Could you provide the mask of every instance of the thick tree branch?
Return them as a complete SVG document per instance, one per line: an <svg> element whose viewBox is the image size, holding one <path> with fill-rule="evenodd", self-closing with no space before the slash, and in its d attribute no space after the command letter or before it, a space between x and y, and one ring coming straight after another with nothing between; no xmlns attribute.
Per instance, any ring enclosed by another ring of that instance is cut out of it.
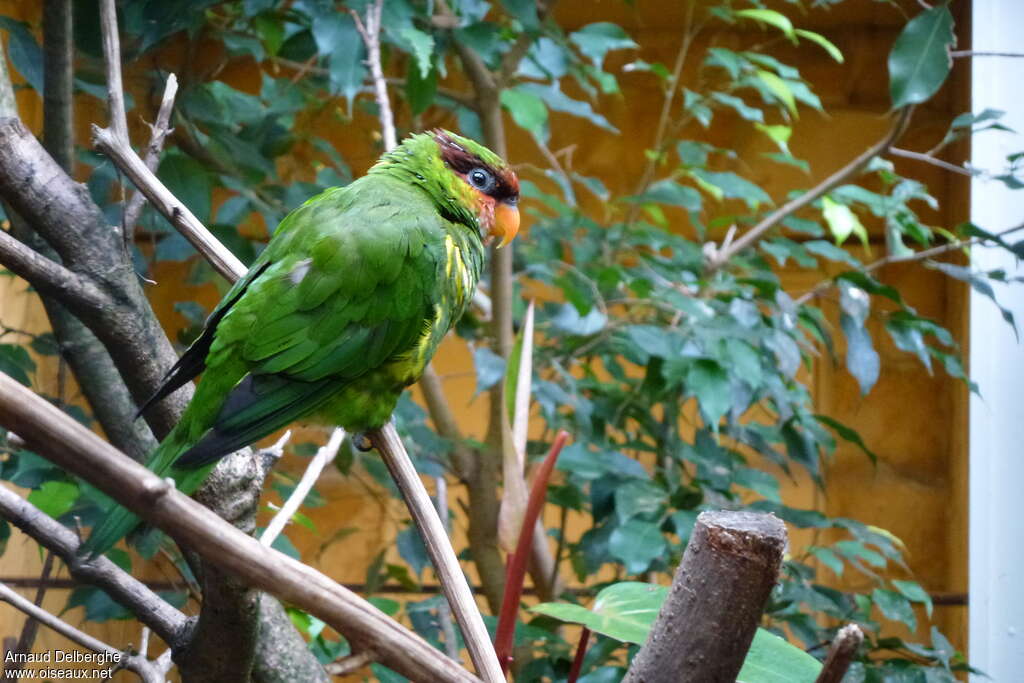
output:
<svg viewBox="0 0 1024 683"><path fill-rule="evenodd" d="M624 680L631 683L732 683L740 671L768 597L777 580L786 541L784 524L773 516L760 513L722 511L701 513L665 601L644 645L634 658Z"/></svg>
<svg viewBox="0 0 1024 683"><path fill-rule="evenodd" d="M43 144L60 166L73 175L72 171L74 160L73 109L71 104L74 70L74 57L71 0L45 0L43 7L44 59L44 98Z"/></svg>
<svg viewBox="0 0 1024 683"><path fill-rule="evenodd" d="M863 633L857 624L850 624L839 629L829 651L827 658L815 683L840 683L853 660L863 640Z"/></svg>
<svg viewBox="0 0 1024 683"><path fill-rule="evenodd" d="M88 281L78 276L57 263L48 259L15 238L7 232L0 230L0 264L24 279L41 292L59 297L74 306L82 308L100 307L108 303L106 296Z"/></svg>
<svg viewBox="0 0 1024 683"><path fill-rule="evenodd" d="M80 542L76 534L33 506L8 488L0 486L0 515L64 561L74 579L103 589L117 602L133 612L141 622L150 628L173 648L181 647L188 641L188 618L140 582L104 556L85 561L77 554Z"/></svg>
<svg viewBox="0 0 1024 683"><path fill-rule="evenodd" d="M174 536L180 543L197 551L205 560L317 616L344 635L356 649L374 648L384 665L414 680L471 681L476 679L437 650L362 599L315 570L276 551L268 549L176 490L173 486L112 448L97 436L7 376L0 373L0 424L14 429L33 449L59 466L103 490L137 514Z"/></svg>
<svg viewBox="0 0 1024 683"><path fill-rule="evenodd" d="M144 683L163 683L164 678L153 662L148 661L145 657L121 651L83 632L39 607L17 593L5 584L0 583L0 600L9 604L74 642L96 653L105 655L110 663L138 674Z"/></svg>
<svg viewBox="0 0 1024 683"><path fill-rule="evenodd" d="M726 247L718 250L708 259L707 270L712 271L718 269L738 253L754 244L779 223L862 171L875 157L886 154L907 128L912 110L910 106L898 111L888 132L876 143L812 188L799 196L787 202L764 218L752 228Z"/></svg>

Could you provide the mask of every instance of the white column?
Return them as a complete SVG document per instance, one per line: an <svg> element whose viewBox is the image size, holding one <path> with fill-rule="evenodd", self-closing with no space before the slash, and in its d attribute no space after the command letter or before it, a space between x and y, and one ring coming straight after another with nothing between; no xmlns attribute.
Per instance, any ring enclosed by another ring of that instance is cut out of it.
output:
<svg viewBox="0 0 1024 683"><path fill-rule="evenodd" d="M999 683L1024 680L1024 350L992 302L973 290L970 299L970 375L980 388L981 397L971 396L970 409L969 642L969 661ZM1005 124L1024 133L1024 58L976 57L972 59L972 109L976 114L988 107L1006 111ZM972 48L977 51L1024 52L1024 0L974 0ZM973 180L971 190L971 221L992 233L1024 223L1024 190L1009 191L1000 183ZM1024 150L1024 134L989 132L976 136L972 143L972 164L983 169L1003 169L1006 155ZM1012 275L1024 276L1024 269L1003 249L974 249L973 267L986 270L1002 268ZM995 288L1000 302L1012 310L1024 335L1024 284ZM1012 241L1024 240L1024 231L1012 235Z"/></svg>

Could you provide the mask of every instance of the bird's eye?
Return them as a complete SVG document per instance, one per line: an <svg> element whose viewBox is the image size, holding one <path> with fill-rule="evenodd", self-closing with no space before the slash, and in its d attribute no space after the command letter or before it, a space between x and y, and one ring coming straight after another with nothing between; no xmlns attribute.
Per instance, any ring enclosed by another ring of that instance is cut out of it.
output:
<svg viewBox="0 0 1024 683"><path fill-rule="evenodd" d="M495 183L495 179L492 173L482 168L474 168L467 174L467 178L470 184L475 188L485 193L493 189Z"/></svg>

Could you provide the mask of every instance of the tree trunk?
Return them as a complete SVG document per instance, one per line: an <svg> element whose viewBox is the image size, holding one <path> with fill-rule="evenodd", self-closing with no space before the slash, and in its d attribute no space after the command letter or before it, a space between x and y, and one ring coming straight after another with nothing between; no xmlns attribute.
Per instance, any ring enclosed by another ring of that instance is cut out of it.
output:
<svg viewBox="0 0 1024 683"><path fill-rule="evenodd" d="M776 582L787 537L784 524L772 515L746 512L703 512L697 519L690 542L674 578L671 589L643 647L636 656L624 680L629 683L733 683L740 670L754 635L767 598Z"/></svg>

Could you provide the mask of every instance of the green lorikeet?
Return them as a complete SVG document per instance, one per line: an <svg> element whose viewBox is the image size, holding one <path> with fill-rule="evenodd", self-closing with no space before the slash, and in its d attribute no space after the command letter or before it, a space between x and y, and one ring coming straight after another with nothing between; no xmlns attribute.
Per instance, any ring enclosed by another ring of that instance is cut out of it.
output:
<svg viewBox="0 0 1024 683"><path fill-rule="evenodd" d="M507 245L519 228L517 176L499 156L471 140L441 130L411 136L377 162L366 175L345 187L328 189L288 214L245 276L236 282L207 320L203 332L169 372L161 387L140 412L202 373L194 395L180 421L152 454L148 467L159 475L172 477L181 491L192 494L220 458L301 418L312 418L356 433L383 426L389 418L403 389L418 379L444 336L470 303L483 266L486 244L495 237ZM139 523L138 517L118 505L94 530L82 550L89 555L102 554Z"/></svg>

